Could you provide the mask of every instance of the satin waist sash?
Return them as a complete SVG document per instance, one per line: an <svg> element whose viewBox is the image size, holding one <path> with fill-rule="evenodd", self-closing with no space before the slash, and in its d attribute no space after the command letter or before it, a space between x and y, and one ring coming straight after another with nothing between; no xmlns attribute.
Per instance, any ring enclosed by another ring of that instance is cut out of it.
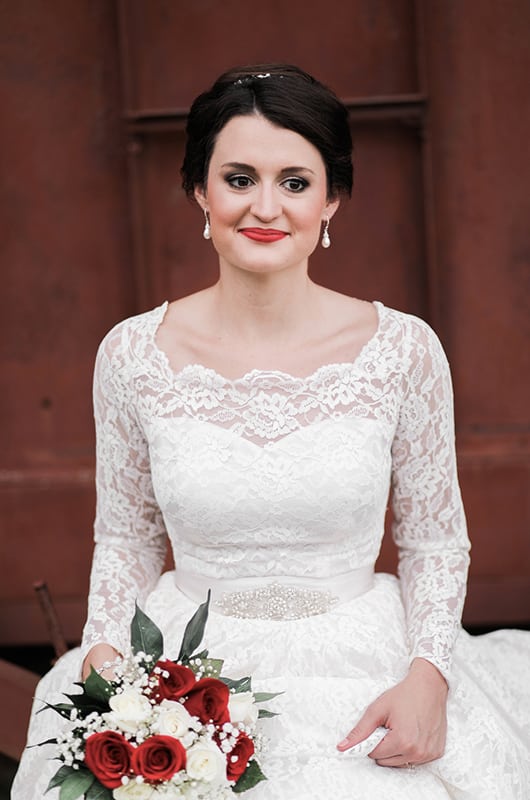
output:
<svg viewBox="0 0 530 800"><path fill-rule="evenodd" d="M180 591L196 603L203 603L211 590L211 609L219 613L240 618L253 618L287 620L322 614L339 604L355 598L372 588L374 579L373 567L364 567L331 577L302 577L290 576L246 577L231 579L216 579L178 569L174 570L175 584Z"/></svg>

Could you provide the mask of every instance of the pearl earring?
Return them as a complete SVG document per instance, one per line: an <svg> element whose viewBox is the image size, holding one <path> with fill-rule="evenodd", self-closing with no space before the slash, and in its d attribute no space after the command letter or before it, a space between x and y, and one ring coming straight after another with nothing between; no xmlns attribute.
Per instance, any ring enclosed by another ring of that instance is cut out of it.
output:
<svg viewBox="0 0 530 800"><path fill-rule="evenodd" d="M203 231L203 238L207 240L211 239L211 231L209 217L207 209L203 209L205 218L205 223Z"/></svg>
<svg viewBox="0 0 530 800"><path fill-rule="evenodd" d="M321 241L322 247L326 249L330 247L331 241L329 234L329 222L330 222L328 217L326 217L324 228Z"/></svg>

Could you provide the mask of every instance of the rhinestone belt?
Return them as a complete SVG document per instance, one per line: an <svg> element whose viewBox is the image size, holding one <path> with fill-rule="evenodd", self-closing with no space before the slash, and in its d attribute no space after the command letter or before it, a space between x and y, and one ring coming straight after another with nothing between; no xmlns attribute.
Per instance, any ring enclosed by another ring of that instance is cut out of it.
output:
<svg viewBox="0 0 530 800"><path fill-rule="evenodd" d="M339 598L330 592L306 588L274 582L260 588L224 593L213 603L215 610L224 615L242 618L255 618L277 620L290 620L322 614L328 611L338 602Z"/></svg>

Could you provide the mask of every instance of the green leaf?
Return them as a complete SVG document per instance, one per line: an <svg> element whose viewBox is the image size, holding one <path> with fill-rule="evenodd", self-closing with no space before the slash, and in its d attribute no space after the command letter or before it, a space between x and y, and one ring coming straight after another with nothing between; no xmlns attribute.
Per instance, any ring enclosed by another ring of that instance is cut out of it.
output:
<svg viewBox="0 0 530 800"><path fill-rule="evenodd" d="M86 681L75 683L81 687L81 692L70 694L65 693L65 696L72 701L72 705L62 704L57 704L56 709L64 716L68 716L64 712L76 709L78 713L79 718L83 719L94 711L99 712L109 711L108 699L114 692L113 685L103 678L91 666L91 672Z"/></svg>
<svg viewBox="0 0 530 800"><path fill-rule="evenodd" d="M199 652L200 653L193 654L193 659L207 659L208 657L209 651L206 649Z"/></svg>
<svg viewBox="0 0 530 800"><path fill-rule="evenodd" d="M113 794L111 789L105 787L96 780L88 790L85 796L86 800L113 800Z"/></svg>
<svg viewBox="0 0 530 800"><path fill-rule="evenodd" d="M236 680L235 680L222 676L219 678L232 690L236 693L251 691L251 677L246 677Z"/></svg>
<svg viewBox="0 0 530 800"><path fill-rule="evenodd" d="M31 748L43 746L49 744L57 744L57 738L50 738L50 739L43 741L33 745L26 745L26 749L31 749Z"/></svg>
<svg viewBox="0 0 530 800"><path fill-rule="evenodd" d="M207 621L211 594L211 590L208 590L207 600L199 606L197 610L189 621L186 627L177 661L188 662L194 652L199 646L203 638L205 626Z"/></svg>
<svg viewBox="0 0 530 800"><path fill-rule="evenodd" d="M55 704L51 704L46 701L41 701L45 705L36 711L40 714L43 710L52 709L58 713L65 718L68 719L70 718L70 713L74 706L69 704L63 703Z"/></svg>
<svg viewBox="0 0 530 800"><path fill-rule="evenodd" d="M96 704L101 704L102 709L108 709L108 699L114 693L112 685L100 675L96 671L92 665L91 670L84 683L84 694L78 699L79 707L84 707Z"/></svg>
<svg viewBox="0 0 530 800"><path fill-rule="evenodd" d="M152 667L158 661L163 652L163 637L161 631L151 619L136 605L135 608L135 614L131 624L131 645L134 653L143 652L153 657Z"/></svg>
<svg viewBox="0 0 530 800"><path fill-rule="evenodd" d="M263 692L254 693L254 701L257 703L265 702L285 693L283 692L271 693Z"/></svg>
<svg viewBox="0 0 530 800"><path fill-rule="evenodd" d="M70 774L78 772L72 768L74 767L64 765L60 767L60 768L50 780L46 792L47 792L56 787L61 785L66 779Z"/></svg>
<svg viewBox="0 0 530 800"><path fill-rule="evenodd" d="M260 782L267 779L256 760L250 760L245 771L233 787L233 791L236 793L241 793L250 789L257 785Z"/></svg>
<svg viewBox="0 0 530 800"><path fill-rule="evenodd" d="M72 703L63 703L51 704L46 701L42 701L44 706L36 711L40 714L43 710L50 709L54 710L66 719L70 719L70 715L73 709L77 710L79 718L84 718L93 711L102 712L109 710L108 699L113 693L113 689L112 685L96 673L92 667L91 673L85 682L77 684L82 687L82 692L73 694L65 694L66 697L72 701Z"/></svg>
<svg viewBox="0 0 530 800"><path fill-rule="evenodd" d="M258 716L259 719L265 718L269 718L273 717L278 716L278 713L269 711L270 710L264 709L259 709Z"/></svg>
<svg viewBox="0 0 530 800"><path fill-rule="evenodd" d="M84 794L95 781L95 776L87 770L81 769L73 771L63 782L60 789L59 800L76 800Z"/></svg>

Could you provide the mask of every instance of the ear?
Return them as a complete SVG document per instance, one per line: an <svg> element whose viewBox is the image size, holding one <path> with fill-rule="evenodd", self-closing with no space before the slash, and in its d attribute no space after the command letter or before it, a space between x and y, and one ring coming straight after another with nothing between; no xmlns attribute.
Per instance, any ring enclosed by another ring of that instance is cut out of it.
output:
<svg viewBox="0 0 530 800"><path fill-rule="evenodd" d="M194 189L194 195L195 199L203 211L207 210L207 199L205 189L203 186L196 185Z"/></svg>
<svg viewBox="0 0 530 800"><path fill-rule="evenodd" d="M323 217L323 221L326 217L331 220L338 208L340 204L340 198L336 197L335 199L330 199L327 203L324 210Z"/></svg>

